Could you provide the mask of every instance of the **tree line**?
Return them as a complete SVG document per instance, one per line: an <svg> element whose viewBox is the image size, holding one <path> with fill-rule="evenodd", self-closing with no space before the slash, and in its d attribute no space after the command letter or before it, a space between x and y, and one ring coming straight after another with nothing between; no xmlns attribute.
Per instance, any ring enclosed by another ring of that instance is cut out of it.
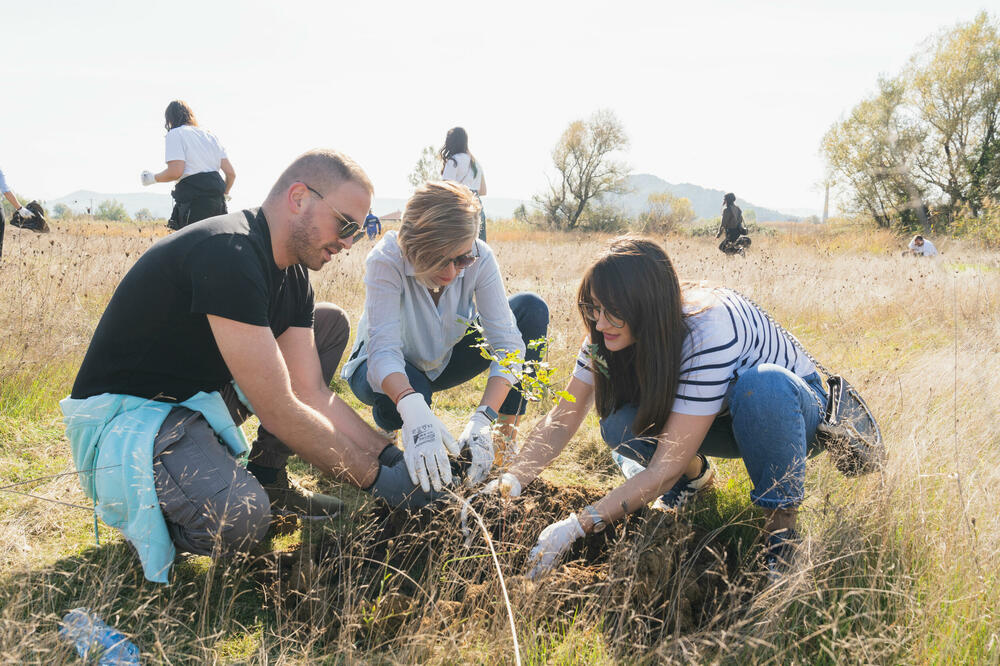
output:
<svg viewBox="0 0 1000 666"><path fill-rule="evenodd" d="M876 92L859 102L844 119L832 125L822 140L821 149L829 168L829 182L840 192L842 204L849 213L869 215L879 226L918 229L1000 225L1000 30L988 13L982 12L969 22L961 23L926 40L898 75L880 77Z"/></svg>

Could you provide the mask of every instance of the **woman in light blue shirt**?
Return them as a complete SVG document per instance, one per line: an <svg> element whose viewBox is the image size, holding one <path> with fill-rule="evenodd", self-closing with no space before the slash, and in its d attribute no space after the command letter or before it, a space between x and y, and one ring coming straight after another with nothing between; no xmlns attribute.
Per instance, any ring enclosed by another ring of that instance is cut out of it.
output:
<svg viewBox="0 0 1000 666"><path fill-rule="evenodd" d="M471 463L466 479L470 485L483 480L495 460L492 437L494 421L509 438L526 407L517 382L520 362L506 367L481 355L479 345L483 336L498 358L538 360L540 349L527 343L545 337L549 320L547 304L534 293L520 293L508 299L494 251L478 238L481 206L472 190L454 182L431 182L420 187L407 203L400 230L387 232L366 258L366 299L354 349L342 372L358 399L373 407L373 419L385 431L402 430L403 452L412 481L437 491L453 479L448 455L456 456L467 447ZM483 397L459 439L455 441L430 409L433 393L467 382L488 368L490 372Z"/></svg>

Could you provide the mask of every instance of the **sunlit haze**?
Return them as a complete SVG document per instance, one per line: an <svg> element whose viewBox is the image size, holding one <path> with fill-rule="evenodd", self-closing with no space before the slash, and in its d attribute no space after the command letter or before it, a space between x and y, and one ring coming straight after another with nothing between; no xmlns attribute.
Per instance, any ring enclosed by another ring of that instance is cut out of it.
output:
<svg viewBox="0 0 1000 666"><path fill-rule="evenodd" d="M503 3L263 2L31 2L4 3L4 35L0 43L6 92L0 141L0 165L14 190L31 197L54 198L82 189L109 192L140 192L139 172L163 168L163 110L172 98L187 100L203 127L219 136L237 171L233 205L258 205L281 169L297 154L314 147L335 147L357 159L372 177L378 197L406 197L407 176L425 145L440 147L447 129L458 124L468 129L471 149L484 166L491 196L527 199L545 187L551 149L569 122L606 108L618 114L632 143L624 157L635 172L735 192L742 198L779 210L821 209L824 168L817 149L825 130L875 87L879 73L897 74L924 39L987 8L987 2L930 0L878 2L507 2ZM168 193L171 186L160 183L146 190Z"/></svg>

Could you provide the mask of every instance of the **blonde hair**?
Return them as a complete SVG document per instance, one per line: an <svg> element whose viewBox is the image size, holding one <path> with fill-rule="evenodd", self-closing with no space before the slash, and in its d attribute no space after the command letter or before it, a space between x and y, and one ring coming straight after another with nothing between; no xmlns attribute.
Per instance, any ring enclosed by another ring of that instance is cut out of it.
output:
<svg viewBox="0 0 1000 666"><path fill-rule="evenodd" d="M443 181L439 182L428 182L418 188L405 206L398 238L404 257L414 266L417 280L427 286L431 274L441 269L460 247L469 243L477 237L479 230L481 205L476 197L468 187L454 182Z"/></svg>
<svg viewBox="0 0 1000 666"><path fill-rule="evenodd" d="M299 156L286 168L270 191L268 198L280 195L296 182L302 182L322 192L326 192L344 182L353 181L364 187L370 194L374 193L373 185L365 172L353 159L338 151L326 149L315 149L307 152Z"/></svg>

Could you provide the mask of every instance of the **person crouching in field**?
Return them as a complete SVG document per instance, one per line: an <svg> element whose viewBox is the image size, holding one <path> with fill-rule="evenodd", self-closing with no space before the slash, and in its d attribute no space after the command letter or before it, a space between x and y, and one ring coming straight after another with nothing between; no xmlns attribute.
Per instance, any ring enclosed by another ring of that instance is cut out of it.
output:
<svg viewBox="0 0 1000 666"><path fill-rule="evenodd" d="M918 234L913 237L908 245L908 250L903 252L904 255L931 257L939 254L934 244L929 240Z"/></svg>
<svg viewBox="0 0 1000 666"><path fill-rule="evenodd" d="M339 252L350 247L371 204L373 187L362 169L345 154L320 149L301 155L284 171L260 208L211 218L159 240L137 260L116 289L96 329L69 398L61 402L76 468L99 517L122 532L137 551L147 579L166 583L176 550L209 555L228 554L251 547L266 535L272 512L324 517L335 515L342 505L339 499L308 492L289 481L285 467L292 452L325 472L398 505L406 494L420 497L403 466L379 463L389 444L328 388L349 338L349 323L343 310L330 303L315 304L307 270L319 270ZM254 412L261 424L245 469L240 463L249 447L238 425Z"/></svg>
<svg viewBox="0 0 1000 666"><path fill-rule="evenodd" d="M508 299L498 263L489 245L477 238L480 228L480 202L467 186L452 182L430 182L421 186L407 202L399 231L388 231L367 256L365 273L366 299L354 349L341 374L360 401L373 407L374 423L387 432L402 430L403 454L413 482L419 482L423 490L439 491L453 480L449 455L458 456L467 447L471 463L465 480L472 485L484 479L494 463L493 426L497 420L505 441L509 441L526 406L515 377L521 367L520 360L538 360L540 349L527 343L545 337L549 321L548 308L540 296L522 292ZM456 442L431 410L432 394L467 382L489 368L490 372L482 399ZM516 353L518 361L507 367L483 357L478 346L484 339L502 359Z"/></svg>
<svg viewBox="0 0 1000 666"><path fill-rule="evenodd" d="M780 573L795 544L796 507L802 502L806 456L814 449L816 429L824 414L825 390L812 362L757 308L733 290L682 287L665 250L650 240L619 238L587 269L578 291L579 309L588 333L567 389L576 402L561 401L528 435L523 448L506 473L486 486L489 493L499 490L514 497L556 458L582 423L592 403L596 405L602 437L623 464L627 480L595 504L545 528L530 556L532 578L550 569L575 540L657 500L667 508L677 507L711 480L714 473L706 457L742 458L752 481L751 501L765 510L768 541L766 554L770 570Z"/></svg>

